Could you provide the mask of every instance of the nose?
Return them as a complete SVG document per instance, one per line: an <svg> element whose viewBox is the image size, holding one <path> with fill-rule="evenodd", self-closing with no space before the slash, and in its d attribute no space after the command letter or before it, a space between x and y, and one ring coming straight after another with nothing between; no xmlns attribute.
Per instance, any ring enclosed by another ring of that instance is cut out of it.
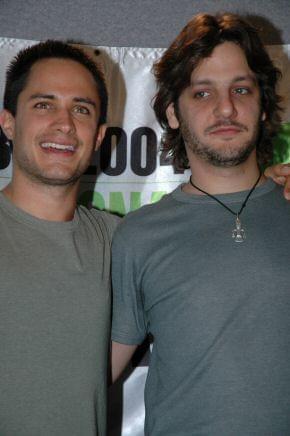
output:
<svg viewBox="0 0 290 436"><path fill-rule="evenodd" d="M233 118L235 117L237 113L235 105L233 100L233 96L229 93L225 93L223 94L218 96L216 100L216 104L214 109L214 113L216 117L228 119L229 118Z"/></svg>
<svg viewBox="0 0 290 436"><path fill-rule="evenodd" d="M63 108L58 110L56 115L55 122L56 129L66 134L74 133L75 131L75 126L72 114L71 113L68 109Z"/></svg>

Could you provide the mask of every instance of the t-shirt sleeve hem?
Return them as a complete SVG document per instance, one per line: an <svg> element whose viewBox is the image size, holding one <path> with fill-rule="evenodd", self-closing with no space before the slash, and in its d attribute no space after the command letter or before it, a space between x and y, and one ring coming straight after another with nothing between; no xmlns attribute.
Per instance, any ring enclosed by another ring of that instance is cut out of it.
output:
<svg viewBox="0 0 290 436"><path fill-rule="evenodd" d="M136 336L129 336L125 334L120 334L120 332L116 333L113 330L111 336L112 341L127 345L140 345L143 341L146 338L142 337L143 338Z"/></svg>

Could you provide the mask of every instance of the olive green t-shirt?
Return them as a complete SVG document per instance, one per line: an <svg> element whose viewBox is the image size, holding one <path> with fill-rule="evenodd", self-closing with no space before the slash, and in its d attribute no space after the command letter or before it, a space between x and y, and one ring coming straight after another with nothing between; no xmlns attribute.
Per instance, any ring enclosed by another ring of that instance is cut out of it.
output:
<svg viewBox="0 0 290 436"><path fill-rule="evenodd" d="M38 219L17 208L0 193L0 248L0 431L0 436L105 436L106 406L106 383L110 312L110 249L112 232L115 226L114 216L94 210L90 211L81 206L77 209L73 220L69 222L52 222Z"/></svg>

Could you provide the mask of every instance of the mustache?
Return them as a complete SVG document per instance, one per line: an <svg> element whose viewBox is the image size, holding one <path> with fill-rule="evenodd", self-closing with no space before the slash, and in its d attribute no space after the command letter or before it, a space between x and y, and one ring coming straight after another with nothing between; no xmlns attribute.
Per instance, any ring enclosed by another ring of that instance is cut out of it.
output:
<svg viewBox="0 0 290 436"><path fill-rule="evenodd" d="M205 129L205 133L210 133L215 130L219 128L228 127L235 127L239 129L244 131L248 131L248 127L238 122L229 120L223 120L225 121L220 121L210 126Z"/></svg>

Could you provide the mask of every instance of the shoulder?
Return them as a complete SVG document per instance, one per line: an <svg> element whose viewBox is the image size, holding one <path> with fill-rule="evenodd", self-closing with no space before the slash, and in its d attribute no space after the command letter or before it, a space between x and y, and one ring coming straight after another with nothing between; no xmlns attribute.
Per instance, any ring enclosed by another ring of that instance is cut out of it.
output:
<svg viewBox="0 0 290 436"><path fill-rule="evenodd" d="M262 202L270 208L272 209L274 208L278 210L278 208L283 210L283 209L289 213L290 203L290 201L287 201L284 197L283 193L284 187L276 184L271 180L267 180L265 184L264 185L260 187L261 193L261 194L265 194L257 197L258 199L260 198Z"/></svg>
<svg viewBox="0 0 290 436"><path fill-rule="evenodd" d="M174 201L171 194L166 194L162 199L155 203L145 205L135 211L128 213L122 220L113 238L126 240L137 237L139 238L143 236L146 237L148 230L152 236L155 229L164 223L171 212Z"/></svg>
<svg viewBox="0 0 290 436"><path fill-rule="evenodd" d="M93 225L101 228L107 233L111 239L115 230L119 224L121 220L121 218L108 212L99 210L94 208L88 209L83 206L79 206L78 209L81 221L86 222L86 221Z"/></svg>
<svg viewBox="0 0 290 436"><path fill-rule="evenodd" d="M288 216L288 220L289 218L290 204L290 201L286 200L283 192L284 188L283 186L275 185L270 197L271 207L276 209L276 213L278 214L285 212Z"/></svg>

